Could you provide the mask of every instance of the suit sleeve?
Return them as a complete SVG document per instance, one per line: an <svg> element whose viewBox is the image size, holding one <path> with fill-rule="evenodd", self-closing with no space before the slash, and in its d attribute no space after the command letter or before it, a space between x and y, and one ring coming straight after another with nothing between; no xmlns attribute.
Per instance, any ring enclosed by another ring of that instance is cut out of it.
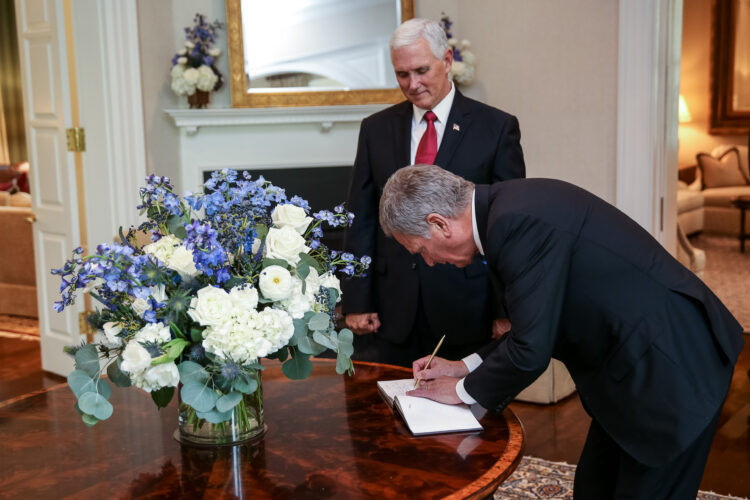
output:
<svg viewBox="0 0 750 500"><path fill-rule="evenodd" d="M503 127L500 131L492 174L492 182L496 182L506 180L518 178L525 178L526 174L523 153L520 141L521 135L518 119L514 116L508 115Z"/></svg>
<svg viewBox="0 0 750 500"><path fill-rule="evenodd" d="M464 386L468 393L485 408L505 407L524 388L535 380L549 365L559 328L567 282L574 237L532 217L524 217L510 224L496 224L488 237L489 245L496 245L502 249L498 252L490 252L488 263L506 284L505 292L512 329L504 337L504 341L495 343L479 354L485 359L481 366L467 376Z"/></svg>
<svg viewBox="0 0 750 500"><path fill-rule="evenodd" d="M346 231L344 244L345 250L359 257L366 255L373 257L373 262L364 277L356 278L348 277L342 280L342 312L346 314L376 312L373 288L373 279L376 235L378 228L378 208L379 194L373 178L370 162L367 127L367 120L364 120L360 129L357 151L353 168L352 179L349 191L347 209L355 214L354 222Z"/></svg>

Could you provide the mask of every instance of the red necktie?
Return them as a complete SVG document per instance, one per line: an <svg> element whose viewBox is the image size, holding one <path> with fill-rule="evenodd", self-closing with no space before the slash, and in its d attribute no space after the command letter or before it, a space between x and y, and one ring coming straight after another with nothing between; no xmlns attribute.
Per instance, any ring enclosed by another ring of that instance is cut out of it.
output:
<svg viewBox="0 0 750 500"><path fill-rule="evenodd" d="M427 111L422 118L427 121L427 128L419 143L415 158L415 164L424 164L433 165L437 152L437 134L434 123L437 118L435 114L431 111Z"/></svg>

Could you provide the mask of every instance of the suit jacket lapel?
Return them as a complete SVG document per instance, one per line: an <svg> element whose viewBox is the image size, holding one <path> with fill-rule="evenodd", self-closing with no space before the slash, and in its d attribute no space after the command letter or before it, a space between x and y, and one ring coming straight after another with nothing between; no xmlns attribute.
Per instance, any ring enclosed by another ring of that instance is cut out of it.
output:
<svg viewBox="0 0 750 500"><path fill-rule="evenodd" d="M487 237L489 209L489 185L475 185L475 205L474 207L477 224L477 228L480 240L486 258L488 252L487 241Z"/></svg>
<svg viewBox="0 0 750 500"><path fill-rule="evenodd" d="M435 164L449 170L450 162L455 152L471 122L471 118L470 113L467 107L467 99L456 89L453 103L449 114L444 133L435 161Z"/></svg>

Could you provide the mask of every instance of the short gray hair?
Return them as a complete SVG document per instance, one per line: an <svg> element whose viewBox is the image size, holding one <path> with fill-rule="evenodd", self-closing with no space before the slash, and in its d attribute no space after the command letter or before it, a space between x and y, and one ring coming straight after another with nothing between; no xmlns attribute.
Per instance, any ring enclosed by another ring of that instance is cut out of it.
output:
<svg viewBox="0 0 750 500"><path fill-rule="evenodd" d="M420 38L427 41L433 55L438 59L442 59L444 54L450 47L445 32L439 23L432 20L421 18L415 18L406 21L396 28L390 39L390 50L397 49L417 43Z"/></svg>
<svg viewBox="0 0 750 500"><path fill-rule="evenodd" d="M449 218L456 218L465 211L471 200L474 187L474 183L434 165L415 165L399 169L388 179L381 197L379 211L380 224L385 234L390 237L395 233L411 236L418 236L429 239L431 234L426 218L430 213L436 213Z"/></svg>

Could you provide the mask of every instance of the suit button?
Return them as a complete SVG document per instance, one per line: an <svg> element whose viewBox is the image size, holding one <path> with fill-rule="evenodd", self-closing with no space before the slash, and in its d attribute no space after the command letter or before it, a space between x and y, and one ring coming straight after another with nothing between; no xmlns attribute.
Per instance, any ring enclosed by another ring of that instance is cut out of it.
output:
<svg viewBox="0 0 750 500"><path fill-rule="evenodd" d="M416 269L417 265L414 261L411 265L412 270L413 269Z"/></svg>

